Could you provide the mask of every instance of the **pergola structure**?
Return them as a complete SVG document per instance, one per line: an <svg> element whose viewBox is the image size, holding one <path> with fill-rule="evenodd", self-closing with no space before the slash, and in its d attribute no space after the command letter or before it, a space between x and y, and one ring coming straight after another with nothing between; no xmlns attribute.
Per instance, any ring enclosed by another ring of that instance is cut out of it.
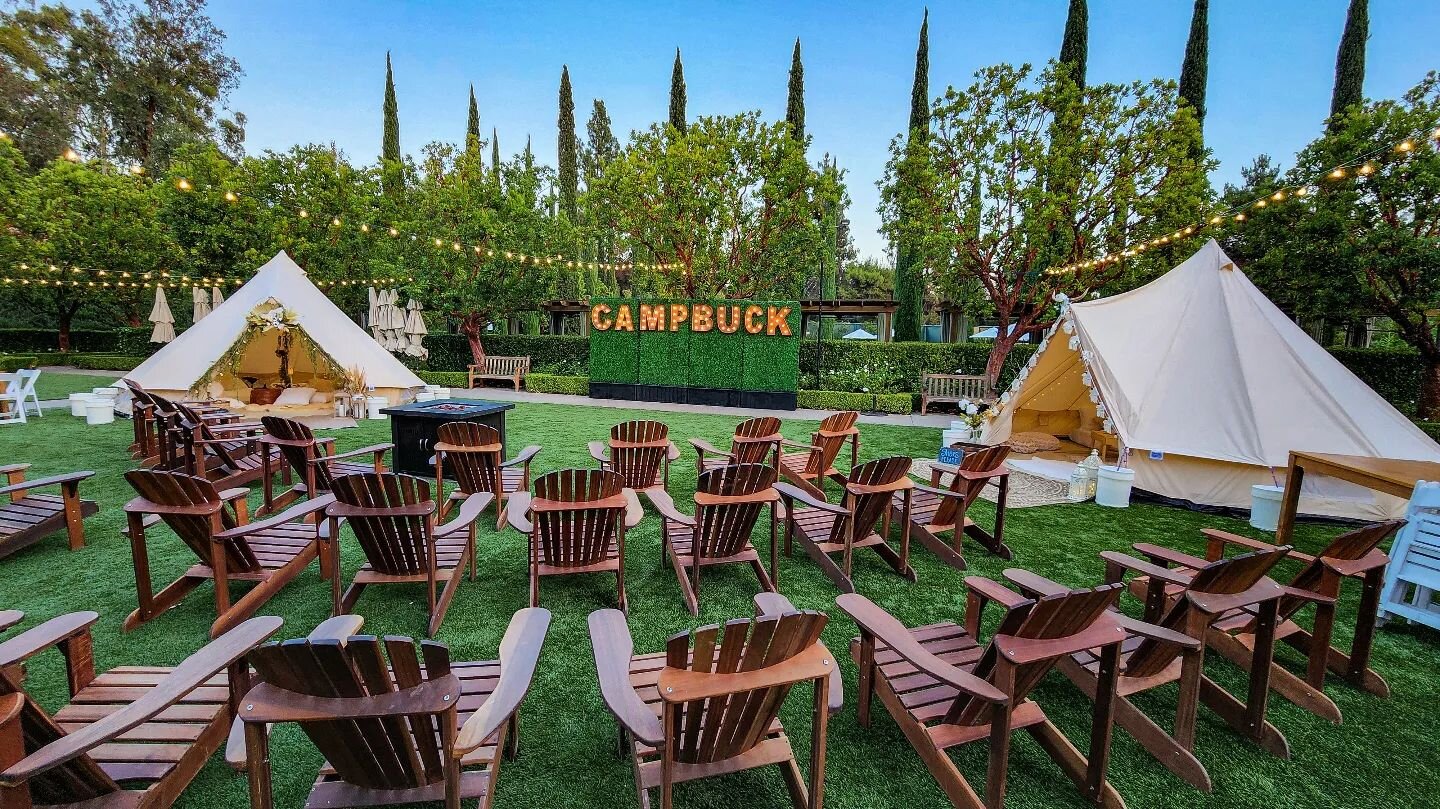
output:
<svg viewBox="0 0 1440 809"><path fill-rule="evenodd" d="M573 316L578 322L578 331L572 332L582 336L588 336L590 325L587 315L589 304L585 301L556 299L542 304L541 308L548 318L550 334L555 335L563 334L567 319Z"/></svg>
<svg viewBox="0 0 1440 809"><path fill-rule="evenodd" d="M941 340L946 343L967 342L969 337L970 319L961 306L952 302L945 302L940 306L941 320Z"/></svg>
<svg viewBox="0 0 1440 809"><path fill-rule="evenodd" d="M898 303L893 300L841 299L810 299L800 301L802 318L801 330L802 334L806 333L810 322L823 316L876 316L880 341L891 342L893 316L898 308Z"/></svg>

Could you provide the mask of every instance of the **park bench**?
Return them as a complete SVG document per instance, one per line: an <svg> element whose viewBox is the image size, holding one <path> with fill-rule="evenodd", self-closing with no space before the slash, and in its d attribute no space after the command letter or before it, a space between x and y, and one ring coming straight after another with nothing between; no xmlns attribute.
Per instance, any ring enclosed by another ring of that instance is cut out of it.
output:
<svg viewBox="0 0 1440 809"><path fill-rule="evenodd" d="M940 402L957 403L964 401L989 404L994 402L993 391L988 375L923 374L922 378L921 395L921 413L925 414L931 404Z"/></svg>
<svg viewBox="0 0 1440 809"><path fill-rule="evenodd" d="M484 356L480 364L468 365L467 387L474 388L478 380L492 379L512 382L515 390L519 392L524 377L530 373L530 356L509 357L499 356Z"/></svg>

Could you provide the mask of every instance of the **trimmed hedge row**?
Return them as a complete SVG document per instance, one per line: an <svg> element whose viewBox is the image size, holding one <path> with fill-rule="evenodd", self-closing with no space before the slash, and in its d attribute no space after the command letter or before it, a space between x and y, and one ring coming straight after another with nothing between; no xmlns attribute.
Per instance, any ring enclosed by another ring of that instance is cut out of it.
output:
<svg viewBox="0 0 1440 809"><path fill-rule="evenodd" d="M149 356L159 345L149 343L150 327L124 328L108 330L71 330L71 351L81 353L123 354L133 356ZM0 328L0 352L49 352L58 353L59 346L58 332L54 330L21 328Z"/></svg>
<svg viewBox="0 0 1440 809"><path fill-rule="evenodd" d="M414 372L425 384L464 389L467 383L467 376L466 372L448 371L436 371L418 370Z"/></svg>
<svg viewBox="0 0 1440 809"><path fill-rule="evenodd" d="M589 377L579 376L540 374L530 374L525 379L524 388L530 392L587 396L589 391Z"/></svg>
<svg viewBox="0 0 1440 809"><path fill-rule="evenodd" d="M1404 414L1414 416L1424 375L1424 364L1416 352L1404 349L1372 349L1336 348L1330 350L1331 354L1363 381Z"/></svg>
<svg viewBox="0 0 1440 809"><path fill-rule="evenodd" d="M39 359L36 355L0 354L0 372L12 372L36 367L40 364Z"/></svg>
<svg viewBox="0 0 1440 809"><path fill-rule="evenodd" d="M802 390L797 391L797 408L833 411L843 411L852 410L867 411L874 407L881 412L896 414L909 414L912 410L912 396L907 393L874 395L848 392Z"/></svg>
<svg viewBox="0 0 1440 809"><path fill-rule="evenodd" d="M482 339L486 354L498 356L530 356L532 372L556 374L575 374L584 372L589 362L589 342L587 338L574 336L507 335L487 335ZM468 340L463 335L433 334L425 338L424 343L430 354L423 367L437 371L464 371L472 360Z"/></svg>

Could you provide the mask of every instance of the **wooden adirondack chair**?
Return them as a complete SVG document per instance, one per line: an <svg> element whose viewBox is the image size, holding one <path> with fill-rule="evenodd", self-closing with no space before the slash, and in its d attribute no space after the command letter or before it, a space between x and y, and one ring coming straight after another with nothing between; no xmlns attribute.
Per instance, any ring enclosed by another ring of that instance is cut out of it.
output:
<svg viewBox="0 0 1440 809"><path fill-rule="evenodd" d="M388 442L340 453L336 453L334 438L317 438L308 426L297 421L276 416L263 416L261 421L266 434L261 438L263 471L261 476L267 483L264 489L264 505L257 513L262 515L274 512L305 496L318 496L329 492L334 478L342 475L373 471L379 473L385 471L384 454L395 446ZM273 494L272 449L279 455L279 461L295 474L297 483L277 498ZM346 459L370 456L369 462L357 462Z"/></svg>
<svg viewBox="0 0 1440 809"><path fill-rule="evenodd" d="M456 488L441 507L442 520L454 505L465 500L471 493L488 492L495 498L497 516L496 531L503 527L510 498L516 492L530 490L530 464L542 448L536 445L529 445L508 462L502 457L503 446L499 432L491 426L472 422L450 422L441 425L437 431L438 442L435 446L436 492L442 492L444 475L447 470L455 480Z"/></svg>
<svg viewBox="0 0 1440 809"><path fill-rule="evenodd" d="M876 460L852 467L844 482L844 497L840 505L829 504L801 487L778 483L774 485L784 502L786 523L785 548L787 556L791 554L793 540L798 540L805 550L842 592L855 592L852 576L854 550L871 547L898 573L914 582L917 576L909 563L910 508L909 495L915 483L907 476L911 460L903 455ZM903 497L900 513L901 537L898 554L889 544L889 505L896 496ZM842 558L839 565L830 557L839 553Z"/></svg>
<svg viewBox="0 0 1440 809"><path fill-rule="evenodd" d="M219 423L210 421L184 404L173 403L179 415L173 432L183 471L191 475L204 476L221 489L247 485L258 480L267 488L271 485L265 462L267 452L261 443L264 432L263 425L252 423Z"/></svg>
<svg viewBox="0 0 1440 809"><path fill-rule="evenodd" d="M608 442L592 441L587 444L591 455L599 463L601 468L616 471L623 478L625 487L635 491L668 490L668 476L670 463L679 458L679 450L668 438L668 426L659 421L629 421L614 425Z"/></svg>
<svg viewBox="0 0 1440 809"><path fill-rule="evenodd" d="M492 806L502 755L513 760L518 746L518 710L530 687L551 617L547 610L530 608L513 615L494 661L452 662L446 645L425 641L417 648L412 638L361 636L298 640L263 645L248 656L260 682L244 697L245 747L252 808L270 809L273 805L268 725L294 721L327 759L304 805L310 809L443 802L447 809L459 809L462 799L478 799L481 809Z"/></svg>
<svg viewBox="0 0 1440 809"><path fill-rule="evenodd" d="M364 589L371 584L423 583L427 586L428 635L433 637L438 630L468 566L471 580L475 577L475 522L494 497L487 492L472 494L462 503L458 516L448 524L436 525L437 509L426 480L407 475L367 472L336 477L331 484L332 501L325 510L329 520L328 536L338 538L341 522L349 523L367 559L342 597L338 574L333 581L334 612L338 615L351 612ZM330 543L331 569L339 571L339 543Z"/></svg>
<svg viewBox="0 0 1440 809"><path fill-rule="evenodd" d="M1387 682L1369 666L1384 571L1389 558L1378 546L1400 528L1404 521L1386 521L1341 534L1313 556L1290 549L1287 558L1299 560L1304 566L1288 584L1277 606L1276 640L1283 641L1307 656L1307 666L1303 679L1272 659L1270 666L1270 687L1287 700L1337 724L1343 719L1336 703L1324 693L1327 670L1334 671L1355 687L1383 698L1390 694ZM1257 654L1258 619L1253 608L1235 608L1215 622L1207 636L1210 647L1243 668L1250 669ZM1361 579L1363 586L1350 653L1331 646L1337 604L1345 579ZM1206 560L1221 560L1228 546L1257 551L1274 549L1275 545L1213 529L1203 530L1207 540ZM1299 613L1312 604L1316 607L1310 631L1295 621Z"/></svg>
<svg viewBox="0 0 1440 809"><path fill-rule="evenodd" d="M514 493L506 516L510 525L527 536L530 548L530 606L538 606L541 577L585 573L610 573L616 575L619 607L627 610L624 570L625 533L643 518L643 511L634 491L626 487L619 473L608 470L569 469L550 472L535 481L533 498L529 492Z"/></svg>
<svg viewBox="0 0 1440 809"><path fill-rule="evenodd" d="M305 519L329 505L329 497L306 501L276 516L250 523L246 503L248 488L221 489L204 478L173 472L140 469L126 473L126 479L139 496L125 505L139 607L126 618L123 627L127 632L162 614L207 580L213 581L217 618L210 631L214 638L253 615L261 606L319 557L322 578L333 575L315 523ZM162 520L195 555L199 561L157 594L153 592L146 530ZM233 581L253 582L255 586L237 601L231 602L229 583Z"/></svg>
<svg viewBox="0 0 1440 809"><path fill-rule="evenodd" d="M1223 603L1259 604L1278 597L1277 586L1265 576L1285 554L1286 549L1273 546L1267 550L1216 561L1196 571L1187 586L1153 624L1135 620L1116 612L1113 617L1127 633L1119 663L1116 721L1172 773L1204 792L1212 791L1211 776L1193 753L1198 705L1203 702L1238 731L1269 750L1286 750L1283 735L1264 718L1263 701L1256 706L1261 712L1246 712L1243 705L1203 672L1204 636L1222 615L1214 606ZM1167 732L1129 700L1133 695L1176 682L1179 688L1173 731ZM1091 698L1097 693L1100 659L1089 649L1059 661L1058 668ZM1028 596L1037 598L1068 593L1068 588L1025 570L1009 569L1004 575ZM1136 560L1117 553L1107 559L1107 579L1117 583Z"/></svg>
<svg viewBox="0 0 1440 809"><path fill-rule="evenodd" d="M131 455L145 467L159 467L178 470L183 466L183 456L176 446L178 424L181 414L173 402L145 390L129 380L122 380L131 392L132 427L134 438L130 448ZM239 417L221 408L197 403L190 406L193 413L211 423L222 424L240 421Z"/></svg>
<svg viewBox="0 0 1440 809"><path fill-rule="evenodd" d="M1010 449L1003 445L990 446L968 445L959 466L932 463L930 485L916 485L909 518L915 535L944 562L959 570L967 568L961 548L962 536L968 535L998 556L1007 560L1013 559L1013 551L1003 542L1004 516L1008 487L1008 470L1004 465ZM967 516L968 510L986 486L994 483L998 489L994 534L988 533ZM901 519L905 493L900 493L892 500L891 511L895 519ZM949 487L941 488L942 474L951 474L953 478ZM948 543L938 535L947 532L951 535Z"/></svg>
<svg viewBox="0 0 1440 809"><path fill-rule="evenodd" d="M94 611L63 615L0 643L0 806L22 809L41 806L75 809L163 809L171 806L225 740L243 684L227 679L243 656L279 630L282 623L278 617L259 617L244 621L172 668L120 667L96 676L89 628L99 619ZM52 715L29 696L13 675L27 659L54 647L64 655L71 701Z"/></svg>
<svg viewBox="0 0 1440 809"><path fill-rule="evenodd" d="M862 634L852 642L851 652L859 668L859 722L868 728L872 697L876 693L953 805L965 809L1004 807L1010 737L1014 730L1027 730L1089 800L1099 806L1123 809L1123 800L1106 779L1117 685L1118 658L1125 633L1109 609L1119 596L1121 585L1108 585L1030 600L988 579L972 576L965 579L968 591L964 627L948 622L909 629L863 595L848 593L837 598L837 606L858 623ZM1088 759L1049 719L1029 694L1058 661L1085 649L1099 649L1099 689L1092 716ZM983 801L946 753L948 749L988 738L989 760ZM981 647L979 633L981 612L993 600L1006 611L990 641Z"/></svg>
<svg viewBox="0 0 1440 809"><path fill-rule="evenodd" d="M778 765L796 809L820 809L823 803L826 732L831 705L829 686L836 662L819 638L828 620L822 613L793 611L726 623L723 630L715 624L671 637L663 653L633 657L633 642L623 613L603 609L588 616L602 695L620 727L621 753L633 761L640 807L650 809L650 790L659 789L661 809L672 809L674 784L770 765ZM793 685L807 682L814 686L808 788L778 713Z"/></svg>
<svg viewBox="0 0 1440 809"><path fill-rule="evenodd" d="M782 452L778 459L780 475L818 499L824 500L824 482L827 477L843 484L847 478L833 466L846 442L851 444L851 467L858 465L859 432L855 425L860 413L853 411L834 413L822 421L817 431L813 433L810 444L803 444L781 438L782 447L799 448L800 452Z"/></svg>
<svg viewBox="0 0 1440 809"><path fill-rule="evenodd" d="M729 451L720 450L703 439L692 438L688 440L697 453L696 465L697 475L710 469L737 463L766 464L779 469L780 445L783 437L780 433L781 423L777 417L762 416L749 419L736 426Z"/></svg>
<svg viewBox="0 0 1440 809"><path fill-rule="evenodd" d="M0 558L11 555L62 529L66 530L70 549L77 550L85 546L83 521L99 511L98 505L93 501L79 498L79 482L94 476L92 471L76 472L27 481L24 474L31 465L27 463L0 465L0 473L4 478L4 485L0 485ZM36 489L42 489L58 485L61 494L34 493Z"/></svg>
<svg viewBox="0 0 1440 809"><path fill-rule="evenodd" d="M662 516L662 567L668 556L673 565L687 605L692 614L698 615L702 568L719 565L748 563L753 569L763 590L778 593L777 540L777 503L780 498L774 487L776 474L772 467L753 463L716 467L700 474L696 487L694 516L687 516L677 510L669 495L663 492L652 492L648 495ZM751 541L751 535L762 511L769 505L770 537L770 571L768 575Z"/></svg>

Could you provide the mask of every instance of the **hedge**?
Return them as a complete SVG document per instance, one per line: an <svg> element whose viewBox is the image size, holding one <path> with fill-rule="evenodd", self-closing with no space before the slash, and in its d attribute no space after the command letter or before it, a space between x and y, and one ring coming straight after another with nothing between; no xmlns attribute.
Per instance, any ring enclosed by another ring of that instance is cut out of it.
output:
<svg viewBox="0 0 1440 809"><path fill-rule="evenodd" d="M34 368L40 364L37 356L33 355L0 354L0 372L13 372L18 370Z"/></svg>
<svg viewBox="0 0 1440 809"><path fill-rule="evenodd" d="M912 397L909 393L875 395L849 392L802 390L797 391L797 408L833 411L857 410L868 411L874 408L884 413L905 414L912 412Z"/></svg>
<svg viewBox="0 0 1440 809"><path fill-rule="evenodd" d="M419 370L415 372L425 384L453 388L467 388L467 372L455 371L435 371Z"/></svg>
<svg viewBox="0 0 1440 809"><path fill-rule="evenodd" d="M143 356L69 354L69 364L79 368L89 369L119 371L128 371L132 370L148 358Z"/></svg>
<svg viewBox="0 0 1440 809"><path fill-rule="evenodd" d="M1363 381L1403 413L1411 416L1415 413L1424 373L1424 364L1416 352L1404 349L1371 349L1337 348L1329 350L1337 359Z"/></svg>
<svg viewBox="0 0 1440 809"><path fill-rule="evenodd" d="M71 330L71 351L82 353L102 353L147 356L157 349L159 345L148 342L152 330L148 327L124 328L109 330ZM59 352L59 339L57 330L20 328L0 328L0 352Z"/></svg>
<svg viewBox="0 0 1440 809"><path fill-rule="evenodd" d="M482 341L486 353L495 356L531 356L531 371L554 374L582 374L589 365L589 342L587 338L576 336L520 335L486 335ZM422 368L434 371L464 371L472 361L468 340L463 335L431 334L423 341L430 354Z"/></svg>
<svg viewBox="0 0 1440 809"><path fill-rule="evenodd" d="M525 388L530 392L587 396L589 391L589 379L584 376L568 376L545 374L531 374L525 377Z"/></svg>

